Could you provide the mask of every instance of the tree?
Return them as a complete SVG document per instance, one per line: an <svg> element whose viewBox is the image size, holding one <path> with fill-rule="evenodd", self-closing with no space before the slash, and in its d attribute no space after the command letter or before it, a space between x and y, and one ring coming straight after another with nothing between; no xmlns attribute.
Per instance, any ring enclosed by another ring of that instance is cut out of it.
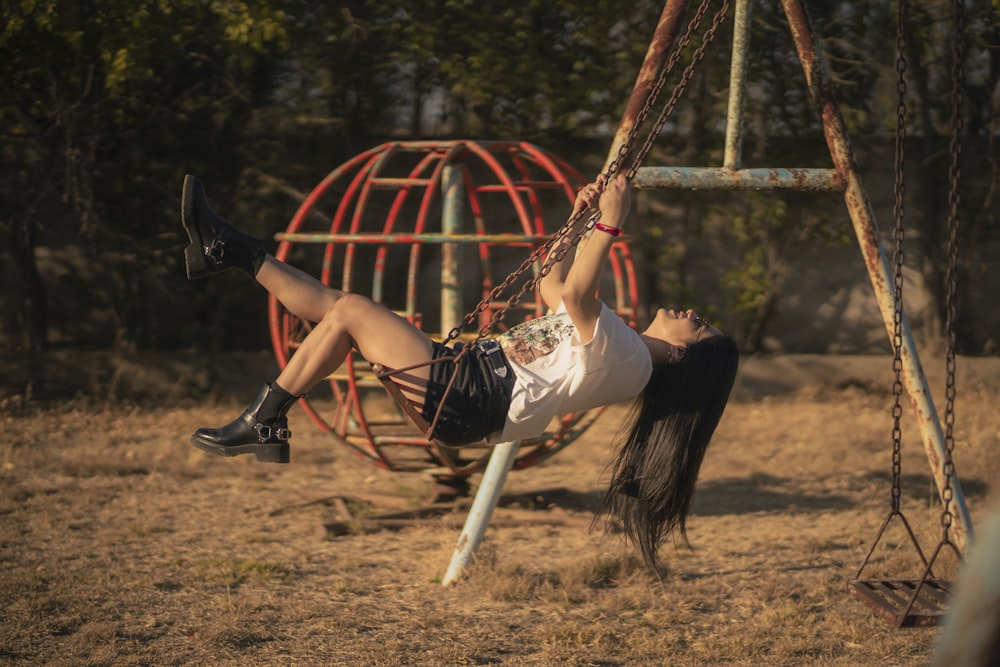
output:
<svg viewBox="0 0 1000 667"><path fill-rule="evenodd" d="M46 291L35 264L38 246L76 245L85 262L103 278L88 286L84 276L68 274L65 289L87 289L94 308L109 308L118 340L155 341L159 306L172 298L162 279L166 263L160 253L159 229L148 222L159 217L166 189L173 190L183 165L196 163L233 164L234 149L254 107L268 91L265 60L284 40L283 13L265 2L204 3L198 0L79 3L67 0L27 0L7 7L0 33L0 75L5 91L0 105L4 142L0 159L5 174L0 229L9 272L22 278L4 282L22 286L6 305L2 328L15 347L32 350L46 347Z"/></svg>
<svg viewBox="0 0 1000 667"><path fill-rule="evenodd" d="M248 317L259 317L230 282L186 283L179 262L182 233L176 224L177 190L184 172L196 172L212 185L213 201L257 235L274 233L296 198L316 180L315 174L385 138L463 137L531 140L556 149L608 137L618 121L663 3L657 1L531 0L513 4L490 0L354 0L333 4L311 0L110 0L96 4L59 0L4 0L0 26L0 169L0 251L5 289L0 298L0 339L21 350L44 348L65 303L86 307L72 342L149 346L176 346L223 340ZM944 173L950 93L947 2L911 4L908 63L912 112L908 116L909 158L921 185L907 189L922 244L917 258L929 284L939 284ZM778 0L754 2L744 166L828 166L823 159L804 165L802 155L825 157L822 134ZM814 27L833 71L841 107L862 160L868 146L890 146L895 116L894 10L884 2L810 3ZM964 146L963 243L997 231L991 206L1000 182L995 154L1000 44L995 6L976 0L967 4ZM669 252L649 259L673 267L673 278L650 277L664 296L686 293L686 250L723 228L730 244L753 241L788 254L796 248L800 206L721 198L713 205L679 195L681 222L650 231L652 240L678 240ZM665 164L712 164L721 161L731 31L722 29L649 159ZM743 290L733 297L749 304L763 284L752 252L730 277ZM746 323L748 340L758 340L767 328L769 308L762 308ZM966 332L966 345L980 348L990 332ZM710 218L741 223L704 225Z"/></svg>
<svg viewBox="0 0 1000 667"><path fill-rule="evenodd" d="M441 0L434 2L397 1L386 5L377 27L394 75L391 85L397 86L410 103L399 107L412 135L443 132L460 136L531 139L544 135L588 134L607 122L616 122L662 5L654 2L631 3L624 10L620 3L571 0L548 1L540 0L512 4L499 1Z"/></svg>

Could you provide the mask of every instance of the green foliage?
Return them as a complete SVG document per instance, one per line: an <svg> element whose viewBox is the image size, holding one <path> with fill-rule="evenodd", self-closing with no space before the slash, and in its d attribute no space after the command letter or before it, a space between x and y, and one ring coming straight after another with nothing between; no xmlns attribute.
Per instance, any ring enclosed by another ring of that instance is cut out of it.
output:
<svg viewBox="0 0 1000 667"><path fill-rule="evenodd" d="M33 257L16 252L20 247L39 245L57 250L77 248L86 271L78 280L101 279L91 285L94 311L111 313L104 330L118 343L163 344L174 332L156 315L174 299L164 277L178 265L163 243L167 218L161 210L186 165L235 162L236 150L261 99L264 58L272 58L287 41L282 12L269 3L140 0L86 5L68 0L26 1L9 7L0 38L0 78L5 88L0 114L5 140L0 159L5 175L0 232L12 257L10 270L28 276L23 294L14 294L29 304L45 304Z"/></svg>
<svg viewBox="0 0 1000 667"><path fill-rule="evenodd" d="M177 193L184 172L198 173L212 188L213 201L251 232L267 237L282 228L297 200L288 194L306 191L333 166L385 137L460 136L527 139L556 150L607 135L616 125L663 5L652 0L623 3L606 0L480 0L353 0L336 4L309 0L4 0L0 7L0 261L5 289L0 299L0 341L19 350L43 346L51 334L60 343L161 347L195 344L232 347L232 337L245 334L247 321L261 321L259 295L227 281L193 284L184 281L179 252L185 241L176 223ZM743 166L828 166L822 131L778 0L753 2ZM849 130L876 143L890 141L895 121L894 7L880 2L812 3L809 7ZM948 130L949 2L911 3L908 61L912 95L907 122L911 135L926 142L910 164L939 163ZM775 278L779 262L802 241L803 206L754 203L737 216L732 201L721 217L738 219L729 230L746 259L728 272L740 316L766 323L767 295L782 289ZM650 157L662 164L702 165L720 162L732 31L724 25ZM997 79L995 1L968 5L967 144L992 156L997 105L989 103ZM967 170L980 178L962 200L970 215L969 238L997 226L985 203L1000 179L993 159L982 159ZM674 274L662 269L652 282L681 293L692 288L684 277L685 246L710 233L691 220L653 260L660 266L681 266ZM929 199L918 207L932 265L941 202ZM812 242L836 242L842 234L840 225L810 224ZM265 346L261 334L247 345Z"/></svg>
<svg viewBox="0 0 1000 667"><path fill-rule="evenodd" d="M757 246L747 248L742 266L726 273L724 283L734 291L735 297L733 304L734 315L745 320L754 320L765 304L765 297L772 289L773 281L769 274L763 247Z"/></svg>
<svg viewBox="0 0 1000 667"><path fill-rule="evenodd" d="M746 351L759 351L769 320L790 276L789 265L791 259L805 248L818 245L837 246L849 243L849 228L845 214L832 218L824 213L825 196L796 193L780 194L747 193L743 213L729 219L729 230L739 249L743 261L725 272L723 282L733 293L732 310L736 324L736 334Z"/></svg>
<svg viewBox="0 0 1000 667"><path fill-rule="evenodd" d="M617 3L553 2L538 0L513 5L495 0L474 3L452 0L434 3L398 1L384 6L384 16L373 28L388 47L385 55L395 76L392 82L415 96L412 114L407 119L415 130L426 125L421 100L440 99L433 125L466 136L485 136L493 138L521 138L545 131L560 133L591 130L619 112L623 95L608 92L629 90L659 9L658 3L642 2L631 5L625 13Z"/></svg>

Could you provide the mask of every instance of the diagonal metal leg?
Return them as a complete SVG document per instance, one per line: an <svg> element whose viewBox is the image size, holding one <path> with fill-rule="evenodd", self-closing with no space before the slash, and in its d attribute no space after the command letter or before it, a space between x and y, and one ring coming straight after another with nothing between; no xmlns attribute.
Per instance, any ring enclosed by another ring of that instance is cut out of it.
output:
<svg viewBox="0 0 1000 667"><path fill-rule="evenodd" d="M492 514L499 500L503 485L515 459L519 445L518 441L498 444L494 449L457 544L448 569L442 582L446 587L458 580L472 561L487 528Z"/></svg>
<svg viewBox="0 0 1000 667"><path fill-rule="evenodd" d="M836 169L846 181L845 200L886 327L891 338L894 331L894 301L892 289L892 272L881 242L873 211L855 162L844 122L837 104L827 66L821 52L817 49L803 0L782 0L810 92L818 107L828 147ZM942 464L946 455L943 432L919 358L905 312L902 321L903 343L901 351L904 383L911 400L929 463L939 491L945 487L946 479ZM968 537L972 535L972 523L957 474L952 474L950 484L953 494L952 504L958 520L951 523L952 538L960 550L965 551Z"/></svg>

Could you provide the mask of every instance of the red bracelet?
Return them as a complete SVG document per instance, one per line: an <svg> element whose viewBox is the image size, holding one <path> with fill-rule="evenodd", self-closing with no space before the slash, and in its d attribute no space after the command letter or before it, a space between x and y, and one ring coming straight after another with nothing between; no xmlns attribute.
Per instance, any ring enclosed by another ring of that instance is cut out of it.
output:
<svg viewBox="0 0 1000 667"><path fill-rule="evenodd" d="M621 229L612 227L605 225L600 222L596 222L594 226L595 229L605 232L611 235L616 237L621 234Z"/></svg>

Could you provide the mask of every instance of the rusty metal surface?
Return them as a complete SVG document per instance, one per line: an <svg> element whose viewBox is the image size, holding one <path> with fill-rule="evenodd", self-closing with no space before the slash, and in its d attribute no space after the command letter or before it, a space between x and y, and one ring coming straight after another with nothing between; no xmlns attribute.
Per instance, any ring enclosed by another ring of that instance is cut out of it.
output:
<svg viewBox="0 0 1000 667"><path fill-rule="evenodd" d="M821 52L817 48L803 0L783 0L783 5L811 94L816 104L823 125L824 133L834 166L845 182L845 201L887 331L891 338L894 330L894 302L892 290L892 273L882 245L873 210L864 188L853 154L844 122L839 110L833 85ZM972 534L972 524L957 474L950 477L950 483L946 482L942 464L946 451L941 424L931 396L908 321L904 313L902 357L905 384L921 433L926 454L939 491L950 486L959 520L951 526L954 541L964 552L968 536Z"/></svg>
<svg viewBox="0 0 1000 667"><path fill-rule="evenodd" d="M608 153L605 169L615 158L636 124L639 113L644 107L661 69L665 63L670 49L677 36L678 28L682 21L688 4L688 0L668 0L665 4L641 66L624 112Z"/></svg>
<svg viewBox="0 0 1000 667"><path fill-rule="evenodd" d="M527 245L541 243L550 237L546 234L515 234L511 233L481 234L461 234L425 233L421 234L408 232L384 233L373 232L341 233L309 233L279 232L272 237L279 242L323 244L332 242L343 243L380 245L385 244L409 244L413 243L428 244L490 244L503 245L514 244Z"/></svg>
<svg viewBox="0 0 1000 667"><path fill-rule="evenodd" d="M749 48L749 41L751 6L750 0L737 0L735 12L728 107L727 108L727 123L723 166L730 169L738 169L741 165L742 132L747 55Z"/></svg>
<svg viewBox="0 0 1000 667"><path fill-rule="evenodd" d="M636 173L633 184L636 188L651 188L697 190L789 190L812 191L844 191L845 183L839 171L831 169L772 168L739 169L683 167L642 167Z"/></svg>
<svg viewBox="0 0 1000 667"><path fill-rule="evenodd" d="M939 624L947 612L947 602L950 596L951 583L941 580L927 580L922 582L913 580L892 579L880 580L865 580L855 579L848 582L849 589L857 598L885 620L896 627L918 627L933 626Z"/></svg>

